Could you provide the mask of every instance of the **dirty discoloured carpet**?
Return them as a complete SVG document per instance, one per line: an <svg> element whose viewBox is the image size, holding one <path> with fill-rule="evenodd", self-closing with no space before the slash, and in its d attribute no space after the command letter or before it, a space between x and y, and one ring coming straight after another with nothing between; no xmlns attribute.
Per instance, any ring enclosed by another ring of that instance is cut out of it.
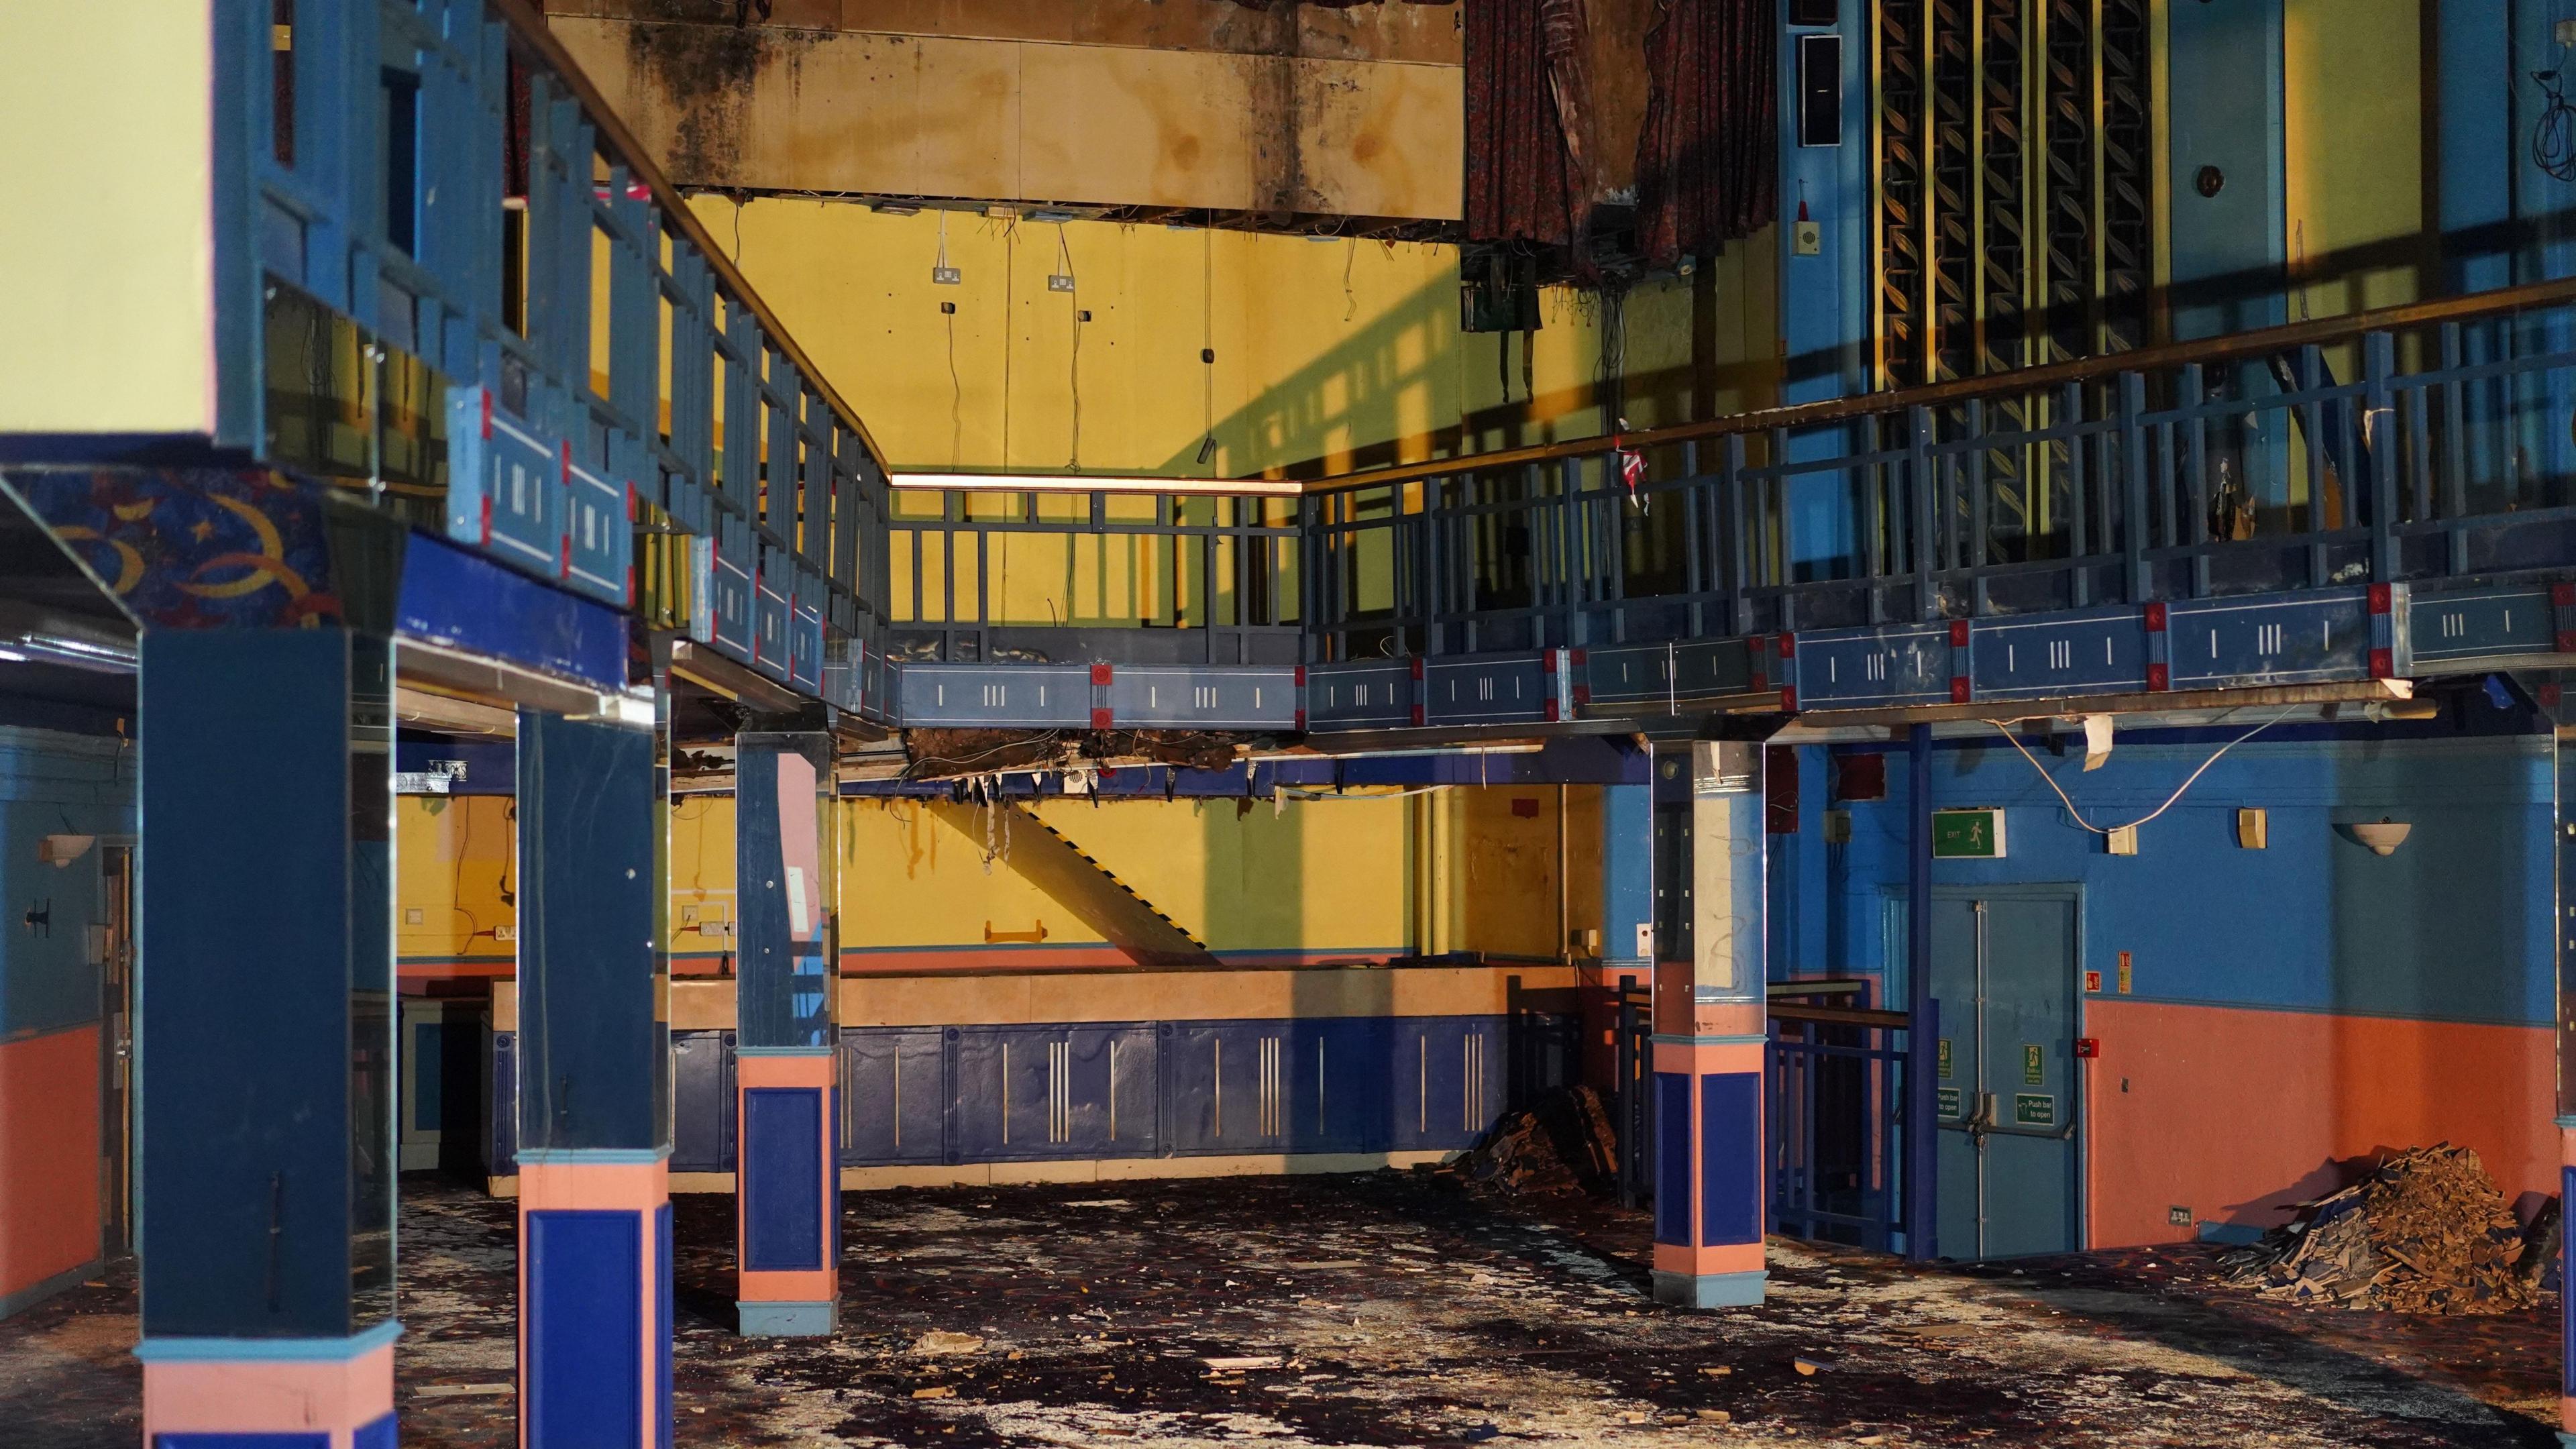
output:
<svg viewBox="0 0 2576 1449"><path fill-rule="evenodd" d="M1556 1443L2550 1446L2557 1331L2553 1308L2472 1320L2290 1310L2224 1287L2202 1249L2135 1251L1990 1267L1917 1271L1867 1255L1775 1245L1772 1301L1760 1310L1701 1315L1663 1309L1646 1298L1645 1217L1579 1201L1500 1210L1415 1175L852 1194L844 1214L844 1329L831 1340L750 1344L731 1334L730 1201L678 1199L678 1441L685 1445L1173 1445L1258 1440L1277 1445ZM398 1392L406 1447L512 1445L512 1206L425 1179L405 1182L405 1321ZM25 1449L132 1445L139 1431L131 1272L118 1272L0 1326L0 1441Z"/></svg>

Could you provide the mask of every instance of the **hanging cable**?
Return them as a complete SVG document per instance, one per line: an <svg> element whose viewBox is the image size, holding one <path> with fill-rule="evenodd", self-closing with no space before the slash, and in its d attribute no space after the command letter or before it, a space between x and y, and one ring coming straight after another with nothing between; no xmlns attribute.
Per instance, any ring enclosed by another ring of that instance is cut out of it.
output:
<svg viewBox="0 0 2576 1449"><path fill-rule="evenodd" d="M1071 415L1071 438L1068 471L1081 472L1080 451L1081 410L1079 360L1085 314L1079 305L1078 276L1070 251L1064 223L1058 222L1055 227L1058 233L1060 261L1068 284L1068 297L1072 307L1072 342L1069 372Z"/></svg>
<svg viewBox="0 0 2576 1449"><path fill-rule="evenodd" d="M1358 794L1314 790L1309 787L1274 785L1276 795L1283 798L1310 801L1325 800L1389 800L1432 793L1456 787L1448 785L1432 785L1378 793Z"/></svg>
<svg viewBox="0 0 2576 1449"><path fill-rule="evenodd" d="M1012 371L1016 337L1015 281L1016 263L1016 216L1003 222L1003 237L1005 245L1005 286L1003 384L1000 443L1002 472L1009 471L1013 396Z"/></svg>
<svg viewBox="0 0 2576 1449"><path fill-rule="evenodd" d="M2576 110L2566 99L2564 73L2561 67L2531 73L2544 93L2544 108L2534 127L2531 145L2532 162L2544 173L2559 181L2576 180Z"/></svg>
<svg viewBox="0 0 2576 1449"><path fill-rule="evenodd" d="M2229 751L2285 718L2299 706L2291 705L2221 747L2190 774L2164 802L2146 815L2122 825L2110 827L2097 826L2088 821L2048 771L2011 731L2006 722L1988 720L2029 763L2062 801L2077 825L2092 833L2107 836L2117 831L2135 829L2159 817L2179 801L2197 779Z"/></svg>
<svg viewBox="0 0 2576 1449"><path fill-rule="evenodd" d="M950 466L952 473L962 464L962 383L957 364L955 329L957 312L953 303L943 303L941 308L945 325L947 362L952 384L952 440ZM947 248L947 212L943 209L938 214L938 246L933 270L934 281L950 270Z"/></svg>
<svg viewBox="0 0 2576 1449"><path fill-rule="evenodd" d="M1203 256L1202 299L1203 307L1202 352L1204 424L1203 439L1197 454L1197 462L1204 467L1210 467L1210 476L1214 476L1212 464L1217 449L1213 433L1213 369L1215 357L1213 346L1213 240L1214 230L1212 226L1203 229Z"/></svg>

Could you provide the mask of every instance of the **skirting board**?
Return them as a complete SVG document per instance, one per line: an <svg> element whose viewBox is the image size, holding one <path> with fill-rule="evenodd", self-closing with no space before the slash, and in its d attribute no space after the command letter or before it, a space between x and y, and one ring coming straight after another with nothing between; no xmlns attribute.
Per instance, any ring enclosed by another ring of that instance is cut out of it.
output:
<svg viewBox="0 0 2576 1449"><path fill-rule="evenodd" d="M87 1281L102 1269L104 1260L94 1259L86 1263L49 1277L17 1291L0 1296L0 1319L5 1319L42 1301Z"/></svg>
<svg viewBox="0 0 2576 1449"><path fill-rule="evenodd" d="M1182 1157L851 1167L841 1169L841 1187L846 1191L955 1186L993 1186L1193 1178L1351 1173L1443 1163L1459 1155L1453 1152L1432 1150L1345 1154L1243 1154ZM734 1174L726 1172L671 1172L668 1182L671 1193L732 1193L735 1189ZM487 1189L494 1198L516 1197L516 1175L487 1179Z"/></svg>

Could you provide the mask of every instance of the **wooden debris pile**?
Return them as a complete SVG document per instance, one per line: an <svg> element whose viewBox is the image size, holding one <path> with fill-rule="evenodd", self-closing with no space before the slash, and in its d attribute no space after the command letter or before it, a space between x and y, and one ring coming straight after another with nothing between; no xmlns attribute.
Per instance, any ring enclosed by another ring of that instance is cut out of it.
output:
<svg viewBox="0 0 2576 1449"><path fill-rule="evenodd" d="M1551 1090L1530 1108L1504 1115L1478 1145L1455 1162L1454 1169L1469 1189L1507 1197L1547 1195L1572 1192L1602 1193L1613 1189L1616 1175L1616 1134L1599 1094L1586 1085Z"/></svg>
<svg viewBox="0 0 2576 1449"><path fill-rule="evenodd" d="M2537 1275L2524 1274L2525 1236L2508 1203L2473 1151L2444 1144L2394 1153L2362 1180L2336 1193L2298 1206L2293 1221L2266 1234L2260 1241L2220 1256L2232 1282L2272 1299L2310 1306L2417 1313L2484 1314L2527 1308L2537 1301Z"/></svg>

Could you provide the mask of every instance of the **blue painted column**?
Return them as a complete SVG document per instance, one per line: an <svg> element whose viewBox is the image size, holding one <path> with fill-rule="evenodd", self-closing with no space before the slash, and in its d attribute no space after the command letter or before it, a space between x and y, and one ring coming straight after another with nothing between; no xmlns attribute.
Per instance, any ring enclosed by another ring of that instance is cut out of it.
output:
<svg viewBox="0 0 2576 1449"><path fill-rule="evenodd" d="M1589 984L1585 1054L1589 1075L1615 1092L1626 1086L1620 1080L1622 1050L1618 1044L1619 996L1623 983L1651 986L1657 944L1654 938L1654 818L1651 751L1640 750L1631 760L1636 782L1605 785L1602 789L1601 897L1602 928L1597 977Z"/></svg>
<svg viewBox="0 0 2576 1449"><path fill-rule="evenodd" d="M1605 978L1613 985L1623 971L1644 980L1654 954L1651 936L1653 917L1652 884L1653 814L1651 785L1644 779L1645 755L1639 754L1637 781L1602 787L1602 869L1603 937L1599 953Z"/></svg>
<svg viewBox="0 0 2576 1449"><path fill-rule="evenodd" d="M1765 867L1761 745L1734 741L1694 741L1691 745L1692 950L1688 959L1659 963L1654 988L1652 1049L1656 1184L1652 1282L1657 1301L1702 1308L1759 1304L1767 1278L1763 1240L1767 1199L1763 1087L1767 1033L1764 968Z"/></svg>
<svg viewBox="0 0 2576 1449"><path fill-rule="evenodd" d="M833 781L833 746L828 733L787 731L741 733L736 752L737 907L737 1223L739 1327L745 1335L826 1336L836 1326L838 1245L837 1086L834 1025L837 976L833 853L826 821Z"/></svg>
<svg viewBox="0 0 2576 1449"><path fill-rule="evenodd" d="M2167 259L2171 284L2171 331L2175 340L2205 339L2289 321L2283 0L2230 0L2224 4L2169 4L2163 62L2169 82L2169 183ZM2240 458L2250 496L2267 507L2287 504L2293 489L2290 416L2278 410L2253 415L2243 426ZM2213 367L2204 386L2240 398L2268 397L2279 390L2265 361ZM2203 192L2203 173L2216 183L2214 195Z"/></svg>
<svg viewBox="0 0 2576 1449"><path fill-rule="evenodd" d="M2532 73L2560 69L2562 86L2571 79L2568 49L2558 44L2554 32L2558 21L2576 18L2561 5L2544 0L2511 0L2511 44L2513 194L2515 219L2526 239L2518 254L2515 281L2530 282L2576 276L2576 182L2549 176L2532 157L2532 141L2548 103ZM2516 425L2511 507L2560 506L2576 488L2576 443L2567 421L2576 407L2576 381L2564 367L2523 373L2516 384ZM2576 349L2576 321L2564 306L2538 309L2515 319L2511 344L2516 356L2550 355Z"/></svg>
<svg viewBox="0 0 2576 1449"><path fill-rule="evenodd" d="M1933 794L1931 775L1931 728L1927 723L1909 726L1907 762L1907 891L1906 1006L1914 1025L1908 1031L1905 1067L1904 1215L1905 1257L1927 1262L1937 1256L1937 1091L1934 1077L1939 1005L1931 995L1931 865Z"/></svg>
<svg viewBox="0 0 2576 1449"><path fill-rule="evenodd" d="M338 628L146 628L140 648L141 855L137 1046L141 1142L139 1235L145 1444L156 1449L238 1440L299 1449L389 1449L394 1443L392 1346L395 1336L393 1099L390 648L383 636Z"/></svg>
<svg viewBox="0 0 2576 1449"><path fill-rule="evenodd" d="M636 719L570 718L523 710L518 733L519 1022L518 1139L520 1253L519 1442L528 1449L667 1449L672 1437L672 1271L668 1168L671 1141L665 914L667 761L654 708L636 701Z"/></svg>
<svg viewBox="0 0 2576 1449"><path fill-rule="evenodd" d="M1778 47L1779 119L1778 331L1787 353L1779 400L1783 405L1823 401L1866 391L1870 385L1872 246L1875 192L1870 173L1872 5L1854 2L1841 5L1836 27L1789 26L1782 5ZM1858 554L1862 508L1852 482L1823 472L1793 484L1787 500L1792 569L1800 578L1848 576ZM1796 133L1799 37L1839 34L1843 64L1842 140L1837 146L1802 146ZM1786 456L1792 462L1821 461L1850 452L1848 427L1838 424L1792 430ZM1794 223L1803 218L1818 224L1819 250L1801 255ZM1761 623L1763 628L1797 628L1784 599L1781 616ZM1733 626L1739 634L1759 631L1741 619Z"/></svg>

